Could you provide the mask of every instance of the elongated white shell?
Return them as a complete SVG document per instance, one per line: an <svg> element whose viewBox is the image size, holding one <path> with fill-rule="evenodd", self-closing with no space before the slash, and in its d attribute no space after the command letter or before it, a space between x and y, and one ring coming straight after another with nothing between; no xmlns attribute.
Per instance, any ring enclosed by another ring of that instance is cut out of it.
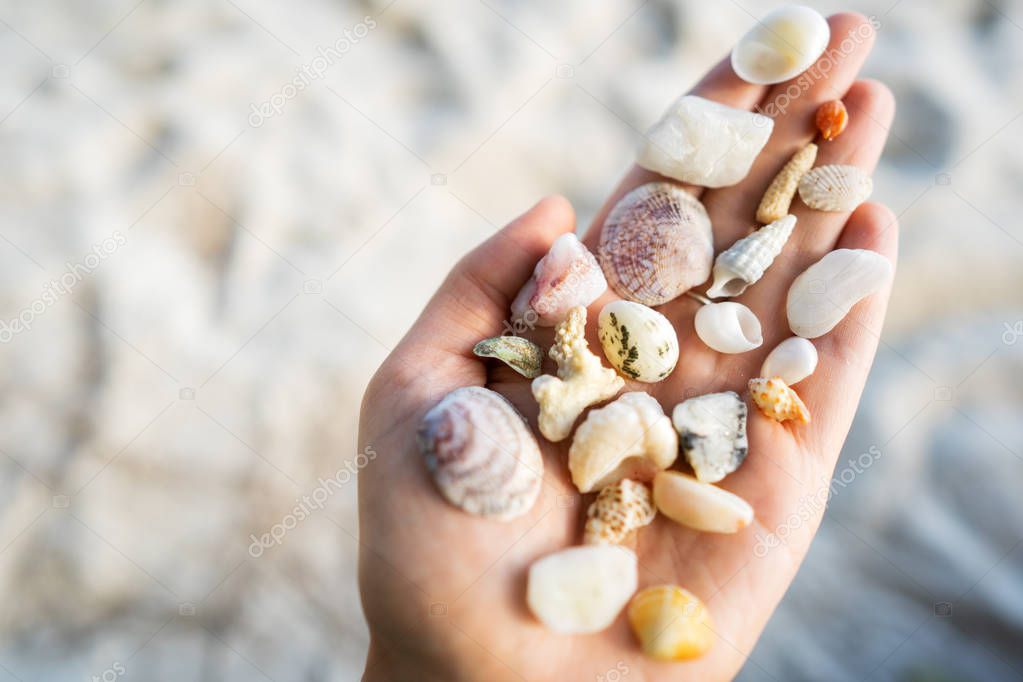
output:
<svg viewBox="0 0 1023 682"><path fill-rule="evenodd" d="M857 249L838 249L827 254L795 279L789 290L787 298L787 314L790 327L794 334L806 338L816 338L832 330L858 301L878 291L886 286L892 275L892 266L888 259L873 251Z"/></svg>
<svg viewBox="0 0 1023 682"><path fill-rule="evenodd" d="M557 238L546 255L536 264L533 274L517 295L511 306L512 318L529 322L528 316L531 311L535 316L535 323L540 326L553 326L565 319L569 310L577 306L586 306L598 298L607 288L607 283L596 259L580 241L574 233L566 233Z"/></svg>
<svg viewBox="0 0 1023 682"><path fill-rule="evenodd" d="M469 513L505 521L529 512L538 495L543 474L543 463L538 444L523 418L505 398L497 393L481 387L464 387L452 391L425 415L418 431L418 443L439 490L449 502Z"/></svg>
<svg viewBox="0 0 1023 682"><path fill-rule="evenodd" d="M872 192L873 186L870 176L858 167L849 165L827 165L811 169L800 179L798 191L803 202L812 209L835 212L852 211L869 197Z"/></svg>
<svg viewBox="0 0 1023 682"><path fill-rule="evenodd" d="M638 577L636 554L627 548L616 545L601 544L567 548L549 555L533 563L528 572L527 602L532 613L550 630L560 633L589 633L601 631L611 625L636 590Z"/></svg>
<svg viewBox="0 0 1023 682"><path fill-rule="evenodd" d="M790 337L782 342L771 351L763 363L760 374L761 378L781 378L786 384L791 386L811 375L815 370L818 360L818 353L813 343L802 337Z"/></svg>
<svg viewBox="0 0 1023 682"><path fill-rule="evenodd" d="M734 185L746 177L754 160L766 144L774 125L772 118L743 109L739 109L696 96L686 95L678 99L648 131L637 159L638 165L679 181L707 187L718 187Z"/></svg>
<svg viewBox="0 0 1023 682"><path fill-rule="evenodd" d="M733 48L731 59L733 69L740 78L752 84L769 84L778 83L794 78L814 64L826 48L830 38L830 29L826 20L815 10L802 6L786 6L770 12L743 36Z"/></svg>
<svg viewBox="0 0 1023 682"><path fill-rule="evenodd" d="M740 295L752 284L759 280L778 254L782 251L796 224L796 216L787 215L782 218L763 227L746 237L739 240L717 257L713 270L714 282L707 292L707 296L713 298Z"/></svg>
<svg viewBox="0 0 1023 682"><path fill-rule="evenodd" d="M692 476L676 471L662 471L655 476L653 488L655 505L659 511L679 524L701 531L720 533L735 533L751 523L754 516L752 507L743 499L732 493L708 483L702 483Z"/></svg>
<svg viewBox="0 0 1023 682"><path fill-rule="evenodd" d="M652 306L668 302L708 278L713 254L712 225L703 205L689 193L671 183L659 182L644 185L630 192L616 204L605 221L598 250L598 258L609 285L623 298Z"/></svg>
<svg viewBox="0 0 1023 682"><path fill-rule="evenodd" d="M681 449L686 459L700 481L711 483L719 481L739 467L747 455L748 443L746 430L747 406L737 393L729 391L690 398L675 407L672 414L673 425L679 434Z"/></svg>
<svg viewBox="0 0 1023 682"><path fill-rule="evenodd" d="M591 411L577 430L570 448L568 466L574 483L580 492L587 493L628 478L643 482L651 480L656 472L670 466L678 455L678 438L669 418L665 416L657 400L644 392L628 392L606 406Z"/></svg>
<svg viewBox="0 0 1023 682"><path fill-rule="evenodd" d="M719 303L713 303L702 306L696 313L694 322L697 335L709 347L721 353L742 353L759 347L763 342L761 324L753 312L748 307L736 302L728 301Z"/></svg>
<svg viewBox="0 0 1023 682"><path fill-rule="evenodd" d="M678 339L674 327L666 317L654 310L638 303L620 300L609 303L602 309L598 319L598 336L608 361L622 374L640 382L658 382L667 377L675 368L679 355Z"/></svg>

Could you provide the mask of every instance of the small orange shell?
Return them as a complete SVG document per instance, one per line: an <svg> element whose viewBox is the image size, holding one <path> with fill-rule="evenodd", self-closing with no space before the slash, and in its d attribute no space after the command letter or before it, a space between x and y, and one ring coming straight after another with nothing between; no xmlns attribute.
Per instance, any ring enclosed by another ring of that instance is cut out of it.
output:
<svg viewBox="0 0 1023 682"><path fill-rule="evenodd" d="M645 653L653 659L667 661L689 660L700 657L710 649L716 638L709 610L701 600L690 592L676 585L659 585L644 589L633 598L627 614L631 626Z"/></svg>
<svg viewBox="0 0 1023 682"><path fill-rule="evenodd" d="M752 399L766 416L780 422L793 419L805 424L810 422L810 413L800 397L780 377L768 378L754 378L749 381L748 386Z"/></svg>
<svg viewBox="0 0 1023 682"><path fill-rule="evenodd" d="M841 100L831 100L821 105L816 112L816 125L824 140L829 141L834 139L844 131L848 122L848 112L845 106Z"/></svg>

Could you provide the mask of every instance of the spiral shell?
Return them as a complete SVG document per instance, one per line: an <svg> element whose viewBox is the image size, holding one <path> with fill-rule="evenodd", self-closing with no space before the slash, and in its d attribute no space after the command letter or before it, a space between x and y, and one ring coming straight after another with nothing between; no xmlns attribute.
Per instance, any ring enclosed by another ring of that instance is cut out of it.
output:
<svg viewBox="0 0 1023 682"><path fill-rule="evenodd" d="M763 343L762 329L758 317L747 307L732 300L718 303L711 303L703 306L698 310L694 319L694 327L699 338L710 348L721 353L742 353L759 347Z"/></svg>
<svg viewBox="0 0 1023 682"><path fill-rule="evenodd" d="M469 513L499 520L508 520L526 513L533 505L539 493L543 474L543 463L538 444L523 418L501 394L479 387L463 387L449 393L425 415L418 431L418 443L427 465L441 493L452 504Z"/></svg>
<svg viewBox="0 0 1023 682"><path fill-rule="evenodd" d="M642 483L628 479L624 479L612 485L603 488L588 509L584 533L584 544L620 544L634 531L652 522L656 514L650 489Z"/></svg>
<svg viewBox="0 0 1023 682"><path fill-rule="evenodd" d="M806 406L795 391L779 377L771 378L753 378L747 383L752 399L766 416L779 422L790 420L795 420L805 424L810 422L810 414Z"/></svg>
<svg viewBox="0 0 1023 682"><path fill-rule="evenodd" d="M710 273L713 251L711 222L703 205L688 192L671 183L657 182L644 185L632 191L617 203L605 221L598 250L598 258L610 287L623 298L650 306L656 306L673 299L706 280Z"/></svg>
<svg viewBox="0 0 1023 682"><path fill-rule="evenodd" d="M707 296L713 298L741 295L750 285L759 280L789 239L796 223L796 216L787 215L739 240L717 257L713 270L714 282L707 292Z"/></svg>
<svg viewBox="0 0 1023 682"><path fill-rule="evenodd" d="M687 590L675 585L660 585L646 588L635 595L626 613L631 626L645 653L652 658L659 660L688 660L701 656L711 648L716 638L710 613L701 600Z"/></svg>
<svg viewBox="0 0 1023 682"><path fill-rule="evenodd" d="M867 173L855 166L847 165L827 165L815 168L807 172L800 180L798 190L802 201L808 206L816 210L838 212L852 211L869 197L873 188L872 180Z"/></svg>

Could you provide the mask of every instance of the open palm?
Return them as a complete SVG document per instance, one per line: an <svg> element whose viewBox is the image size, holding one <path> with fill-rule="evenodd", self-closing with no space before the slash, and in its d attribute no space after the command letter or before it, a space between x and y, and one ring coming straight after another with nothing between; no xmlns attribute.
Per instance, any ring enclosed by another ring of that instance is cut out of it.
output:
<svg viewBox="0 0 1023 682"><path fill-rule="evenodd" d="M360 429L360 448L370 447L377 455L360 475L361 592L372 641L365 679L468 680L617 679L628 671L630 680L731 678L743 665L770 615L796 573L823 514L826 490L874 356L888 297L887 289L859 304L834 331L814 341L821 358L816 372L796 387L814 418L810 425L779 424L750 409L749 456L742 467L719 484L750 502L757 515L753 525L734 535L698 534L661 516L638 534L639 585L679 583L707 602L718 641L704 658L680 665L645 660L623 617L598 634L566 636L549 633L525 608L527 566L540 557L580 542L582 523L591 496L580 497L570 481L566 464L569 441L553 445L540 438L546 469L540 496L531 512L506 524L471 516L447 504L434 487L415 444L415 431L424 413L450 391L461 386L486 386L507 396L536 429L537 408L527 380L502 365L485 363L471 354L475 341L502 333L512 299L557 236L576 227L572 209L564 199L548 197L464 258L455 268L410 332L378 371L365 394ZM759 108L776 119L772 136L747 177L736 186L717 189L688 188L704 202L713 223L716 253L747 233L763 190L786 160L814 137L813 116L820 103L841 97L851 114L848 130L836 140L822 144L817 164L845 163L871 171L879 158L895 106L884 85L855 79L873 41L867 18L852 13L830 17L829 75L792 98L786 82L771 88L741 82L724 60L693 90L694 94L740 108ZM681 353L676 371L660 384L627 384L626 390L646 390L668 411L687 397L729 389L744 395L747 379L757 375L765 355L789 333L784 300L792 279L833 248L870 248L896 262L897 228L893 214L881 205L865 204L851 214L814 212L796 201L793 210L799 221L786 247L762 279L737 299L754 311L763 324L764 346L746 354L722 355L705 347L692 330L697 302L685 296L658 308L677 328ZM610 197L583 240L595 252L605 214L626 191L660 177L635 167ZM589 308L591 347L597 350L595 318L601 307L615 296L610 291ZM549 345L550 330L536 330L535 341Z"/></svg>

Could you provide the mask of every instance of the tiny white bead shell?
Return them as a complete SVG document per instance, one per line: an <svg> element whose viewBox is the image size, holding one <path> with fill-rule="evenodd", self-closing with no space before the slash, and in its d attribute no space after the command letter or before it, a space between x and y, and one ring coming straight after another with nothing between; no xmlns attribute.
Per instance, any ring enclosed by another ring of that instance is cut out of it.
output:
<svg viewBox="0 0 1023 682"><path fill-rule="evenodd" d="M713 303L702 306L697 312L695 318L695 330L700 339L709 347L719 352L732 354L745 352L759 347L763 342L761 324L753 312L748 307L736 302L728 301L719 303Z"/></svg>
<svg viewBox="0 0 1023 682"><path fill-rule="evenodd" d="M662 381L674 370L679 357L679 348L677 335L671 322L660 313L639 303L620 300L606 304L598 317L598 336L608 361L623 375L638 381L650 383Z"/></svg>
<svg viewBox="0 0 1023 682"><path fill-rule="evenodd" d="M767 356L761 368L760 377L769 378L779 377L787 384L791 386L811 375L815 370L818 360L818 353L812 342L801 337L791 337L778 344Z"/></svg>

